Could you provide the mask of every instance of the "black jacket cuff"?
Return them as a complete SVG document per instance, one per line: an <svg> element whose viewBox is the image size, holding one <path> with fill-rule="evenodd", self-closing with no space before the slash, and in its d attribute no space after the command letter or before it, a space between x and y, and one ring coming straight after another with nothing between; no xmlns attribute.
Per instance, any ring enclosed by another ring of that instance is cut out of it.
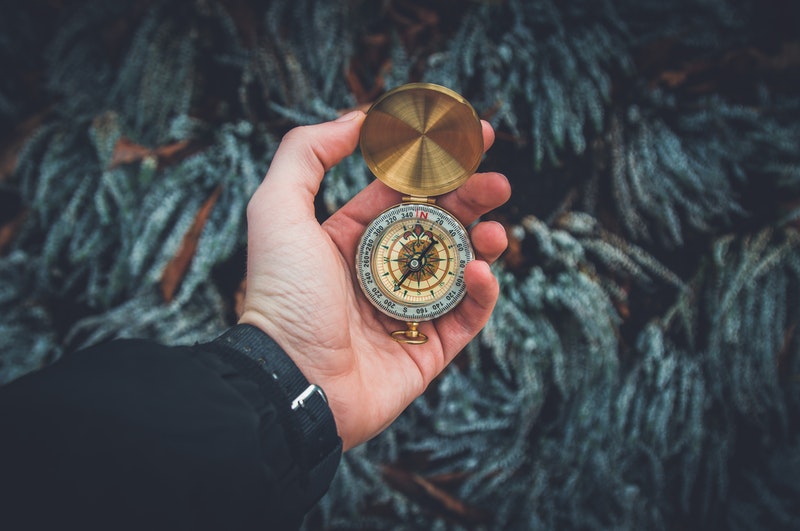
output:
<svg viewBox="0 0 800 531"><path fill-rule="evenodd" d="M289 357L274 340L257 328L250 325L237 325L212 342L198 346L206 350L213 351L238 371L241 376L255 383L262 394L275 405L278 415L278 419L285 431L296 466L287 481L283 493L285 507L305 512L318 501L327 490L340 461L342 450L342 441L338 436L334 419L326 398L321 388L309 382Z"/></svg>

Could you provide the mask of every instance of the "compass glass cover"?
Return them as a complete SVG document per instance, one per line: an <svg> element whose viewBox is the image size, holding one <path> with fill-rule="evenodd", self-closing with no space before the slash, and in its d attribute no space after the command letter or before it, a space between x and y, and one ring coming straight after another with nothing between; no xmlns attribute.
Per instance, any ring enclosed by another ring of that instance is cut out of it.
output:
<svg viewBox="0 0 800 531"><path fill-rule="evenodd" d="M457 219L446 211L430 204L404 203L389 209L377 217L367 228L359 244L357 271L359 282L367 298L382 312L392 317L407 321L425 321L437 318L452 309L464 296L466 289L463 276L466 265L474 257L467 232Z"/></svg>

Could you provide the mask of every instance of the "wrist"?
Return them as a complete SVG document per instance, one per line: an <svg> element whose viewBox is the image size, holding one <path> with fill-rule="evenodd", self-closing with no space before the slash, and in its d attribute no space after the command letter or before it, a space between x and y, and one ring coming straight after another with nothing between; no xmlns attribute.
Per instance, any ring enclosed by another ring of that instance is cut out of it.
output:
<svg viewBox="0 0 800 531"><path fill-rule="evenodd" d="M291 330L301 330L294 334L288 333L290 327L284 323L276 323L262 312L246 306L239 319L238 324L251 326L256 328L274 340L309 381L318 385L324 389L328 398L328 406L332 412L340 435L344 442L344 448L348 449L365 439L352 433L359 433L353 430L352 415L346 414L353 411L345 405L348 397L355 391L351 388L345 388L345 397L341 392L343 388L341 378L337 375L351 375L355 372L353 352L348 346L322 348L313 341L318 337L312 332L293 326Z"/></svg>

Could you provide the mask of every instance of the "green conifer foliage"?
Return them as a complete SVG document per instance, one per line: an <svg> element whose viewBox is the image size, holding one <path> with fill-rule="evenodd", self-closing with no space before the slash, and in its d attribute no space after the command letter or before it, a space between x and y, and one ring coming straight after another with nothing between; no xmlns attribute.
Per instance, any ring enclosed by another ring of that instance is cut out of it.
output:
<svg viewBox="0 0 800 531"><path fill-rule="evenodd" d="M514 191L509 204L489 216L506 225L512 246L494 268L501 282L501 296L488 326L447 371L380 437L347 453L329 492L306 520L307 529L795 529L800 527L800 248L800 47L800 7L778 0L618 0L383 1L245 0L77 0L3 5L0 30L0 383L8 382L81 346L115 337L149 337L172 345L209 339L235 321L235 299L244 275L246 203L267 169L280 137L291 127L330 119L352 108L365 108L385 90L409 81L439 82L463 93L498 133L482 168L506 173ZM316 207L321 221L366 185L371 179L358 152L327 173Z"/></svg>
<svg viewBox="0 0 800 531"><path fill-rule="evenodd" d="M557 162L565 151L580 154L586 150L588 136L602 131L607 105L611 98L611 77L616 72L630 69L631 59L627 53L619 53L624 47L625 31L612 2L589 2L571 3L559 6L553 1L530 2L511 0L500 5L488 3L468 13L442 55L435 56L427 73L433 79L452 84L463 90L469 89L479 95L476 104L485 109L498 107L495 123L510 128L514 133L527 135L531 142L534 166L539 169L544 161ZM516 112L521 108L527 109L525 113Z"/></svg>

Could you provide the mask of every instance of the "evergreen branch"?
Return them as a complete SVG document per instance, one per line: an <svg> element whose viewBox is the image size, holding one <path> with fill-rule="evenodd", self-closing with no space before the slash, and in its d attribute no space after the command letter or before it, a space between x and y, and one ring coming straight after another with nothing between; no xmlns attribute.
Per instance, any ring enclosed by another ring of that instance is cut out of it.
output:
<svg viewBox="0 0 800 531"><path fill-rule="evenodd" d="M608 2L558 5L550 1L531 3L513 0L505 3L479 6L467 13L458 32L448 44L446 56L437 56L429 63L426 78L461 90L477 82L481 84L469 96L478 109L499 107L494 120L495 127L506 126L517 136L522 136L521 124L528 124L533 150L534 168L539 168L546 161L557 164L565 153L583 154L591 135L601 131L606 105L610 98L610 72L629 70L632 63L625 49L627 38L615 11ZM519 108L527 109L527 116L512 111Z"/></svg>

